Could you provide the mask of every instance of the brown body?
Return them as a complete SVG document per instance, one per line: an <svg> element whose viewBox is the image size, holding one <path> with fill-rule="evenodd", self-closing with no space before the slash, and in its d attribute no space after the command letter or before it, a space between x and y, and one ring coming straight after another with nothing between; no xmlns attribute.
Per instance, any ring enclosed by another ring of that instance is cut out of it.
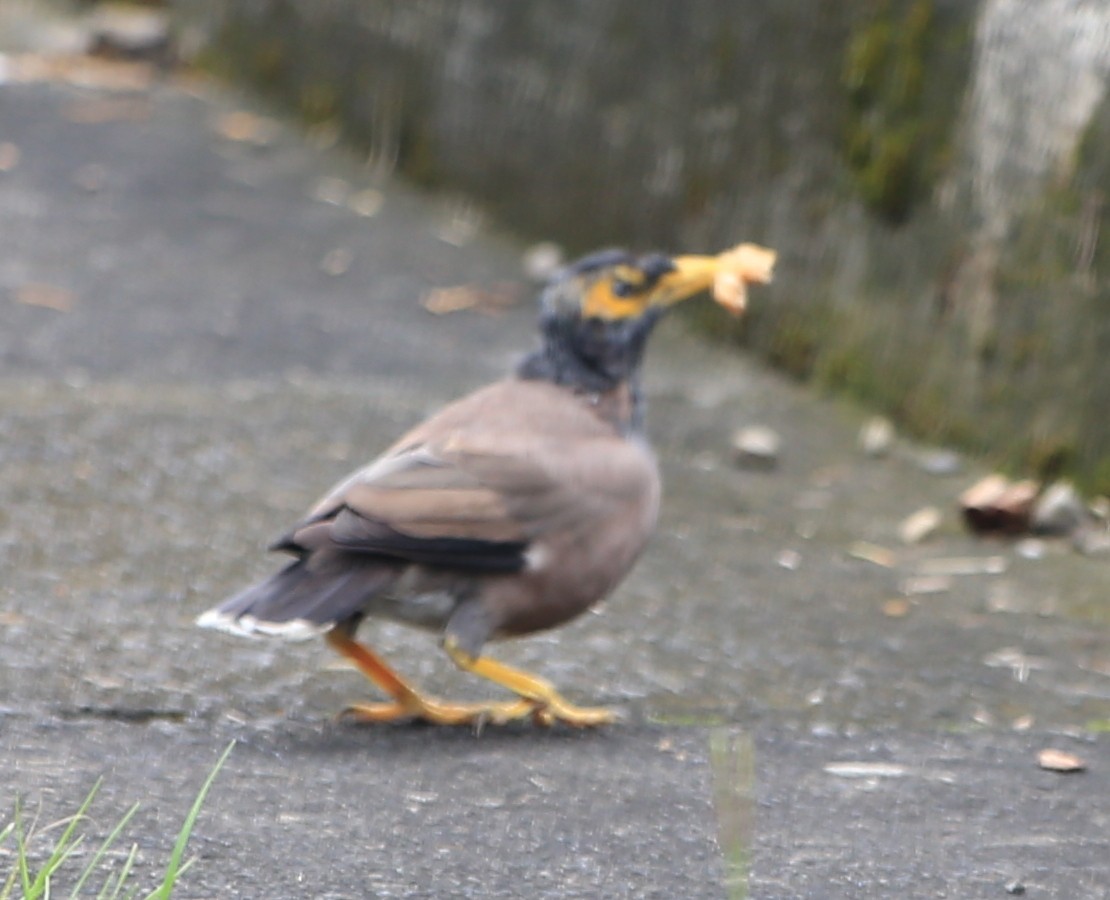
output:
<svg viewBox="0 0 1110 900"><path fill-rule="evenodd" d="M453 403L403 437L371 464L350 476L313 507L304 526L294 529L284 543L318 553L371 554L390 547L379 526L431 543L440 538L475 541L476 572L459 571L445 565L417 563L384 555L377 563L392 575L366 599L360 611L440 631L463 604L478 606L459 619L467 631L458 638L474 654L485 639L525 634L565 623L608 594L627 573L643 549L655 523L661 487L653 454L641 440L621 435L630 409L621 394L598 397L579 395L549 383L513 379L495 383ZM519 555L519 570L482 572L482 543L492 546L514 545L490 563L503 564L506 556Z"/></svg>

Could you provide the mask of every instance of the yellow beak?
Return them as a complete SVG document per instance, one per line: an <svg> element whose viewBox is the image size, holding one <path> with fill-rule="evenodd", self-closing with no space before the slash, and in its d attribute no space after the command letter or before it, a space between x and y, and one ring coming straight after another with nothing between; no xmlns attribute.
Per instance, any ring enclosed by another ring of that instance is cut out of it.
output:
<svg viewBox="0 0 1110 900"><path fill-rule="evenodd" d="M660 278L652 295L652 303L660 305L671 305L704 290L711 290L716 301L730 311L738 315L746 309L746 286L750 283L767 283L771 280L776 256L775 251L753 244L741 244L716 256L700 255L684 255L671 258L675 269Z"/></svg>

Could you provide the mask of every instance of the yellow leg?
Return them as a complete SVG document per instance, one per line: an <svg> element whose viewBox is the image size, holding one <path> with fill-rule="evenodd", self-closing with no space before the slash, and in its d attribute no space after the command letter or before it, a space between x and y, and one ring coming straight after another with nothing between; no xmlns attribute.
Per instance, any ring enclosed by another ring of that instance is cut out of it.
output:
<svg viewBox="0 0 1110 900"><path fill-rule="evenodd" d="M549 726L557 722L577 727L591 727L615 722L615 714L609 709L597 707L578 707L565 700L548 681L531 674L514 668L487 657L473 657L461 649L449 635L444 641L444 649L454 662L462 669L480 676L514 692L531 708L534 721L538 724Z"/></svg>
<svg viewBox="0 0 1110 900"><path fill-rule="evenodd" d="M434 724L455 725L503 724L533 714L536 705L523 698L514 701L467 704L446 703L433 698L425 697L368 648L339 630L331 630L325 637L330 646L354 664L366 677L391 698L391 702L353 705L343 711L342 716L358 722L388 722L409 719L420 719Z"/></svg>

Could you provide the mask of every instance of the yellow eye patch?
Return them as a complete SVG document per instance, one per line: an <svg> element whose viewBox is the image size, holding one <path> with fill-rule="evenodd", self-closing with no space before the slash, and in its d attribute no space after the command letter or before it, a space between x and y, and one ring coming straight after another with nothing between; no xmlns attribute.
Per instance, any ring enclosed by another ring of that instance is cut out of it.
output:
<svg viewBox="0 0 1110 900"><path fill-rule="evenodd" d="M618 296L614 291L615 278L611 275L599 279L586 290L581 309L584 318L598 318L608 320L627 318L639 315L647 304L649 297L634 292L627 296ZM643 274L628 267L619 267L614 272L616 280L635 286L643 285ZM622 277L619 272L626 268L630 275L638 278L638 283Z"/></svg>

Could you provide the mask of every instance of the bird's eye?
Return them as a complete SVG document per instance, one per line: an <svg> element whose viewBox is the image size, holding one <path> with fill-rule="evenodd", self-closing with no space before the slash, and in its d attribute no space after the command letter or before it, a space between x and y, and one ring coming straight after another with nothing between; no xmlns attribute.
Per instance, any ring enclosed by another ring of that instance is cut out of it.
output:
<svg viewBox="0 0 1110 900"><path fill-rule="evenodd" d="M620 298L627 298L633 296L642 290L645 285L644 273L634 266L623 265L617 267L610 277L610 287L613 295Z"/></svg>

